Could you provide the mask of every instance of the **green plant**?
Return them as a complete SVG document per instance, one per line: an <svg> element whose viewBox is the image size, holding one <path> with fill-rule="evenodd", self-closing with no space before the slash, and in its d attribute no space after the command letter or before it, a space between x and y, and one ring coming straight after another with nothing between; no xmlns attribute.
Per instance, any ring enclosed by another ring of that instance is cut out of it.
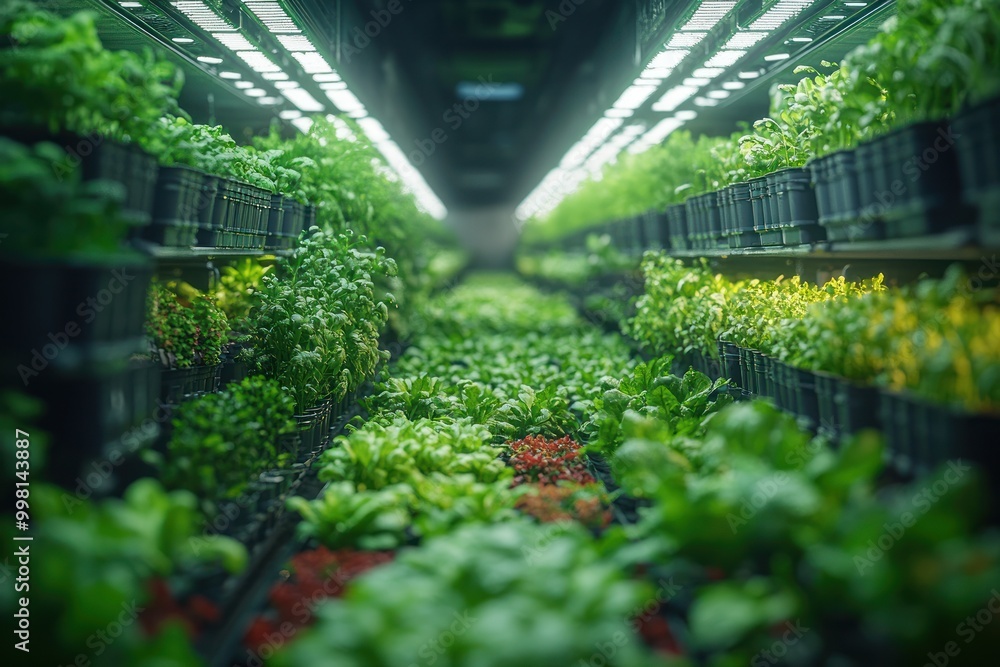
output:
<svg viewBox="0 0 1000 667"><path fill-rule="evenodd" d="M214 292L214 301L225 314L235 330L240 330L256 302L256 295L261 285L264 276L271 270L273 266L261 264L258 260L246 258L223 267L217 289Z"/></svg>
<svg viewBox="0 0 1000 667"><path fill-rule="evenodd" d="M189 490L209 505L241 495L255 476L271 467L281 466L278 438L295 431L293 400L273 381L255 375L218 393L210 394L182 404L177 410L172 433L162 467L164 483L169 487Z"/></svg>
<svg viewBox="0 0 1000 667"><path fill-rule="evenodd" d="M138 140L145 138L163 115L178 112L177 99L183 80L181 70L148 50L138 53L127 51L110 51L102 48L91 12L79 12L63 18L27 3L14 0L0 9L0 39L11 46L0 51L0 93L6 101L0 115L0 125L41 125L52 131L66 130L86 135L92 134L119 139Z"/></svg>
<svg viewBox="0 0 1000 667"><path fill-rule="evenodd" d="M365 248L365 239L354 239L351 235L329 233L314 229L291 258L280 260L277 270L264 276L258 299L248 319L253 349L248 361L260 372L277 380L295 399L296 409L300 412L328 398L339 400L373 376L378 364L388 356L379 350L379 335L388 318L388 305L393 303L393 295L376 296L374 277L395 275L396 265L380 247L372 251Z"/></svg>
<svg viewBox="0 0 1000 667"><path fill-rule="evenodd" d="M216 306L208 296L197 294L189 306L184 305L169 287L160 283L153 283L148 294L146 330L150 339L152 359L169 368L186 368L197 365L217 365L229 328L225 314Z"/></svg>
<svg viewBox="0 0 1000 667"><path fill-rule="evenodd" d="M63 170L66 152L54 144L43 142L31 148L0 136L0 195L4 197L5 207L0 229L4 236L0 251L11 256L53 258L77 258L106 263L137 255L123 249L129 224L120 216L120 206L124 198L124 190L120 184L101 181L81 182L78 170Z"/></svg>

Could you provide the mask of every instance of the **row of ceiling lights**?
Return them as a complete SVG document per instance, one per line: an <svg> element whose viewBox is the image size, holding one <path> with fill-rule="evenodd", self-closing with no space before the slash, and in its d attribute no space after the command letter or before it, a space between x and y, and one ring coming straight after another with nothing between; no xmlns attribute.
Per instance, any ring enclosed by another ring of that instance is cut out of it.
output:
<svg viewBox="0 0 1000 667"><path fill-rule="evenodd" d="M447 209L376 118L371 116L362 103L279 3L274 0L244 0L243 4L275 37L282 46L325 95L337 110L355 119L388 163L392 171L414 196L420 209L439 219L444 219ZM279 117L290 122L303 132L307 132L314 121L303 114L323 112L327 107L305 89L267 55L255 47L244 34L202 0L175 0L171 5L228 50L259 77L261 83L243 80L241 72L216 68L215 75L227 81L263 106L274 106L286 101L296 108L279 111ZM215 67L226 65L223 57L197 56L198 62ZM118 2L125 9L144 9L142 2ZM196 40L186 37L176 37L171 40L178 44L192 44ZM273 87L276 93L270 96L263 86Z"/></svg>
<svg viewBox="0 0 1000 667"><path fill-rule="evenodd" d="M686 23L671 35L661 50L587 133L568 152L516 209L515 217L521 221L548 213L587 179L600 179L604 166L615 161L622 150L639 153L659 144L672 132L697 117L697 111L677 109L690 101L696 107L713 107L763 73L763 68L735 67L751 49L813 5L819 0L779 0L747 27L733 32L722 46L700 66L692 69L689 76L665 91L650 105L651 112L673 114L648 127L643 122L625 123L659 92L661 86L720 22L736 8L738 1L705 0L701 3ZM789 59L791 53L772 53L762 58L768 63ZM869 2L842 2L844 7L856 10L869 5ZM820 19L832 22L843 20L847 15L831 14ZM810 42L811 37L792 37L789 42ZM729 79L716 86L715 82L723 78ZM605 147L614 145L614 153Z"/></svg>

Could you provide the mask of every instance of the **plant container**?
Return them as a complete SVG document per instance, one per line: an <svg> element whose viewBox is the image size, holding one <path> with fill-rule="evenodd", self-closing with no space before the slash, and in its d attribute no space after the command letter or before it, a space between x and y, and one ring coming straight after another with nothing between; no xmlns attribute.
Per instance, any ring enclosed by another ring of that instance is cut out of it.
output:
<svg viewBox="0 0 1000 667"><path fill-rule="evenodd" d="M991 248L1000 247L1000 119L1000 95L971 107L958 114L952 124L957 158L960 170L962 195L962 200L974 210L977 222L977 235L980 246Z"/></svg>
<svg viewBox="0 0 1000 667"><path fill-rule="evenodd" d="M815 427L820 423L819 408L815 380L815 374L811 371L792 367L793 372L789 376L794 394L794 412L808 421L811 428Z"/></svg>
<svg viewBox="0 0 1000 667"><path fill-rule="evenodd" d="M796 245L812 243L825 239L825 232L818 222L816 194L812 187L809 172L804 168L795 167L782 170L774 174L774 183L777 191L778 207L778 226L782 231L783 245Z"/></svg>
<svg viewBox="0 0 1000 667"><path fill-rule="evenodd" d="M718 345L719 356L721 364L722 377L728 380L731 388L736 388L741 387L742 378L740 373L739 352L739 347L735 344L727 341L719 340Z"/></svg>
<svg viewBox="0 0 1000 667"><path fill-rule="evenodd" d="M885 206L886 237L897 238L920 236L944 231L969 218L960 214L960 184L958 174L958 162L951 131L947 122L921 122L897 129L884 137L886 189L876 192L876 199Z"/></svg>
<svg viewBox="0 0 1000 667"><path fill-rule="evenodd" d="M186 368L161 370L161 379L160 402L169 405L177 405L187 400L209 393L218 392L222 364L218 364L210 366L194 366Z"/></svg>
<svg viewBox="0 0 1000 667"><path fill-rule="evenodd" d="M881 428L878 391L875 387L860 385L841 377L818 371L814 371L819 408L820 426L836 440L841 440L862 430L871 428L876 429Z"/></svg>
<svg viewBox="0 0 1000 667"><path fill-rule="evenodd" d="M683 204L675 204L667 208L666 213L667 224L670 237L670 247L674 249L683 250L691 249L687 219L687 207Z"/></svg>
<svg viewBox="0 0 1000 667"><path fill-rule="evenodd" d="M832 240L843 241L860 241L885 239L884 217L886 206L878 197L885 198L886 190L880 188L880 183L889 183L888 179L883 172L885 144L885 137L880 137L858 145L854 155L854 171L857 189L857 208L855 217L831 222L827 227L828 235Z"/></svg>
<svg viewBox="0 0 1000 667"><path fill-rule="evenodd" d="M783 242L780 229L777 224L778 220L778 203L774 175L770 174L762 179L763 183L757 186L760 200L759 220L755 214L754 223L754 228L760 237L760 246L781 246Z"/></svg>
<svg viewBox="0 0 1000 667"><path fill-rule="evenodd" d="M164 246L182 247L195 245L199 226L199 204L202 200L204 183L206 175L199 171L185 166L173 166L160 168L156 187L151 224L143 230L144 238Z"/></svg>
<svg viewBox="0 0 1000 667"><path fill-rule="evenodd" d="M740 361L740 371L742 395L744 399L751 399L755 397L757 393L757 388L756 377L754 369L753 358L754 351L747 348L739 347Z"/></svg>

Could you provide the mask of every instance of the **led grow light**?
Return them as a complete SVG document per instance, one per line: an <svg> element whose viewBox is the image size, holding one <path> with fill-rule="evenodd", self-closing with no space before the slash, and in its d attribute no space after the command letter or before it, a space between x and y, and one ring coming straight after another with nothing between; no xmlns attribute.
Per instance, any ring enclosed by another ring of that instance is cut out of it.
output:
<svg viewBox="0 0 1000 667"><path fill-rule="evenodd" d="M254 83L247 81L236 81L234 84L236 88L241 89L250 89L254 87Z"/></svg>
<svg viewBox="0 0 1000 667"><path fill-rule="evenodd" d="M730 81L722 84L723 89L732 91L739 90L745 88L746 84L740 81Z"/></svg>
<svg viewBox="0 0 1000 667"><path fill-rule="evenodd" d="M707 37L707 32L689 32L687 33L677 33L673 35L667 45L667 48L687 48L695 46Z"/></svg>
<svg viewBox="0 0 1000 667"><path fill-rule="evenodd" d="M335 72L317 74L313 76L313 80L317 82L321 82L340 81L341 77Z"/></svg>
<svg viewBox="0 0 1000 667"><path fill-rule="evenodd" d="M681 31L707 31L712 29L716 25L736 6L737 2L721 1L707 1L702 3L692 16L690 20L681 28Z"/></svg>
<svg viewBox="0 0 1000 667"><path fill-rule="evenodd" d="M284 81L289 79L289 75L284 72L278 71L276 72L269 72L261 74L261 78L268 81Z"/></svg>
<svg viewBox="0 0 1000 667"><path fill-rule="evenodd" d="M300 64L307 74L314 74L329 73L333 71L331 67L319 53L313 52L297 52L291 54Z"/></svg>
<svg viewBox="0 0 1000 667"><path fill-rule="evenodd" d="M265 90L258 88L251 88L244 91L247 96L252 97L262 97L267 94Z"/></svg>
<svg viewBox="0 0 1000 667"><path fill-rule="evenodd" d="M119 2L119 5L124 8L143 8L143 4L140 2L128 1Z"/></svg>
<svg viewBox="0 0 1000 667"><path fill-rule="evenodd" d="M706 78L694 77L690 77L683 80L683 85L686 86L697 89L710 83L711 79Z"/></svg>
<svg viewBox="0 0 1000 667"><path fill-rule="evenodd" d="M814 38L808 37L792 37L790 41L795 42L801 43L805 43L812 42Z"/></svg>
<svg viewBox="0 0 1000 667"><path fill-rule="evenodd" d="M170 40L178 44L191 44L195 42L195 40L191 38L185 37L175 37Z"/></svg>
<svg viewBox="0 0 1000 667"><path fill-rule="evenodd" d="M223 79L230 80L236 80L241 79L242 75L238 72L228 71L223 71L218 73L218 76Z"/></svg>
<svg viewBox="0 0 1000 667"><path fill-rule="evenodd" d="M630 152L637 153L659 144L673 132L683 126L685 121L676 117L663 119L647 132L630 150ZM640 145L644 147L639 151Z"/></svg>
<svg viewBox="0 0 1000 667"><path fill-rule="evenodd" d="M674 70L671 68L659 68L647 67L640 76L640 79L647 80L657 80L661 81L670 76Z"/></svg>
<svg viewBox="0 0 1000 667"><path fill-rule="evenodd" d="M233 51L252 51L257 48L252 44L240 33L212 33L212 37L219 41L224 46Z"/></svg>
<svg viewBox="0 0 1000 667"><path fill-rule="evenodd" d="M282 45L286 49L291 52L312 52L317 50L316 48L307 37L299 35L277 35L277 39Z"/></svg>
<svg viewBox="0 0 1000 667"><path fill-rule="evenodd" d="M300 33L299 28L286 13L279 3L273 0L244 0L244 5L267 27L269 31L276 34L283 33Z"/></svg>
<svg viewBox="0 0 1000 667"><path fill-rule="evenodd" d="M652 110L660 112L671 112L698 92L699 88L694 86L680 85L669 90L653 105Z"/></svg>
<svg viewBox="0 0 1000 667"><path fill-rule="evenodd" d="M690 52L687 50L665 50L655 56L648 66L650 68L667 68L672 69L679 65Z"/></svg>
<svg viewBox="0 0 1000 667"><path fill-rule="evenodd" d="M678 111L675 115L676 118L680 120L687 121L696 119L698 115L696 111L692 110L681 110L683 111Z"/></svg>
<svg viewBox="0 0 1000 667"><path fill-rule="evenodd" d="M764 56L764 60L768 62L774 62L789 59L791 56L787 53L778 53L776 54L771 54Z"/></svg>
<svg viewBox="0 0 1000 667"><path fill-rule="evenodd" d="M323 111L325 107L318 101L307 91L301 88L291 88L282 91L282 95L297 108L304 112L318 112Z"/></svg>
<svg viewBox="0 0 1000 667"><path fill-rule="evenodd" d="M656 85L633 85L626 89L619 98L613 105L613 108L622 109L635 110L641 106L655 93L657 89Z"/></svg>
<svg viewBox="0 0 1000 667"><path fill-rule="evenodd" d="M812 5L815 0L779 0L775 5L749 26L749 29L754 31L763 30L768 31L777 29Z"/></svg>
<svg viewBox="0 0 1000 667"><path fill-rule="evenodd" d="M221 64L223 61L223 59L217 57L207 56L197 56L197 61L207 64Z"/></svg>
<svg viewBox="0 0 1000 667"><path fill-rule="evenodd" d="M390 136L378 120L370 117L358 120L358 125L362 128L369 139L375 144L390 140Z"/></svg>
<svg viewBox="0 0 1000 667"><path fill-rule="evenodd" d="M350 90L345 89L341 90L332 90L326 91L326 95L331 102L339 109L345 113L349 113L364 110L364 106L356 96Z"/></svg>
<svg viewBox="0 0 1000 667"><path fill-rule="evenodd" d="M627 118L631 117L634 113L634 111L626 109L617 109L613 108L606 111L605 110L604 117L611 118Z"/></svg>
<svg viewBox="0 0 1000 667"><path fill-rule="evenodd" d="M847 17L843 15L829 15L820 17L820 20L827 21L838 21L843 20Z"/></svg>
<svg viewBox="0 0 1000 667"><path fill-rule="evenodd" d="M281 90L287 90L301 87L299 83L295 81L278 81L273 84L276 89Z"/></svg>
<svg viewBox="0 0 1000 667"><path fill-rule="evenodd" d="M283 110L278 113L280 119L287 120L293 120L302 117L302 112L298 110L290 109L288 110Z"/></svg>
<svg viewBox="0 0 1000 667"><path fill-rule="evenodd" d="M726 69L719 67L703 67L694 70L691 75L697 78L712 79L724 73Z"/></svg>
<svg viewBox="0 0 1000 667"><path fill-rule="evenodd" d="M738 74L738 78L748 80L757 78L761 75L761 71L743 71Z"/></svg>
<svg viewBox="0 0 1000 667"><path fill-rule="evenodd" d="M318 87L322 90L347 90L347 84L342 81L339 82L332 82L319 84Z"/></svg>
<svg viewBox="0 0 1000 667"><path fill-rule="evenodd" d="M728 67L733 65L741 59L747 52L743 50L722 50L717 53L705 63L707 67Z"/></svg>
<svg viewBox="0 0 1000 667"><path fill-rule="evenodd" d="M308 133L311 128L313 124L313 120L308 117L300 117L292 120L291 124L301 131L303 133Z"/></svg>
<svg viewBox="0 0 1000 667"><path fill-rule="evenodd" d="M768 37L769 33L761 31L746 31L733 34L723 47L723 50L745 50L751 48Z"/></svg>
<svg viewBox="0 0 1000 667"><path fill-rule="evenodd" d="M727 90L714 90L707 93L707 97L719 100L725 99L729 97L731 93Z"/></svg>
<svg viewBox="0 0 1000 667"><path fill-rule="evenodd" d="M718 100L713 99L708 97L696 97L694 100L694 105L702 107L714 107L719 104Z"/></svg>
<svg viewBox="0 0 1000 667"><path fill-rule="evenodd" d="M280 68L263 54L257 51L240 51L235 54L244 61L254 71L260 73L270 73L281 72Z"/></svg>
<svg viewBox="0 0 1000 667"><path fill-rule="evenodd" d="M862 8L867 6L869 4L866 2L843 2L844 6L848 7L857 8Z"/></svg>
<svg viewBox="0 0 1000 667"><path fill-rule="evenodd" d="M282 102L282 98L278 97L270 97L262 97L257 100L260 105L265 106L274 106L279 104Z"/></svg>
<svg viewBox="0 0 1000 667"><path fill-rule="evenodd" d="M232 32L237 29L221 17L204 2L197 0L179 0L171 3L176 9L201 28L209 32Z"/></svg>

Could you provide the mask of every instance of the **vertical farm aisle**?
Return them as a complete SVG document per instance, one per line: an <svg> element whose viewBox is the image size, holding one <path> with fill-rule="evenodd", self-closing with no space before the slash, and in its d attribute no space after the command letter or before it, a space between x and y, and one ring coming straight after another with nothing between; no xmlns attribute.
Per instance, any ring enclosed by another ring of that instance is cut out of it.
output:
<svg viewBox="0 0 1000 667"><path fill-rule="evenodd" d="M293 557L245 635L243 664L284 667L553 666L910 664L951 629L956 611L943 602L957 584L984 587L996 573L998 539L956 519L976 488L961 481L926 512L905 545L872 556L867 550L925 481L885 488L881 437L871 431L832 447L766 400L735 401L728 385L693 370L673 376L671 356L639 362L627 340L582 320L567 297L542 292L507 275L479 275L425 303L412 323L412 342L377 383L355 430L338 438L317 462L324 489L317 499L292 498L306 547ZM908 608L928 631L919 641L909 641L901 613ZM963 650L974 659L985 658L996 635Z"/></svg>

